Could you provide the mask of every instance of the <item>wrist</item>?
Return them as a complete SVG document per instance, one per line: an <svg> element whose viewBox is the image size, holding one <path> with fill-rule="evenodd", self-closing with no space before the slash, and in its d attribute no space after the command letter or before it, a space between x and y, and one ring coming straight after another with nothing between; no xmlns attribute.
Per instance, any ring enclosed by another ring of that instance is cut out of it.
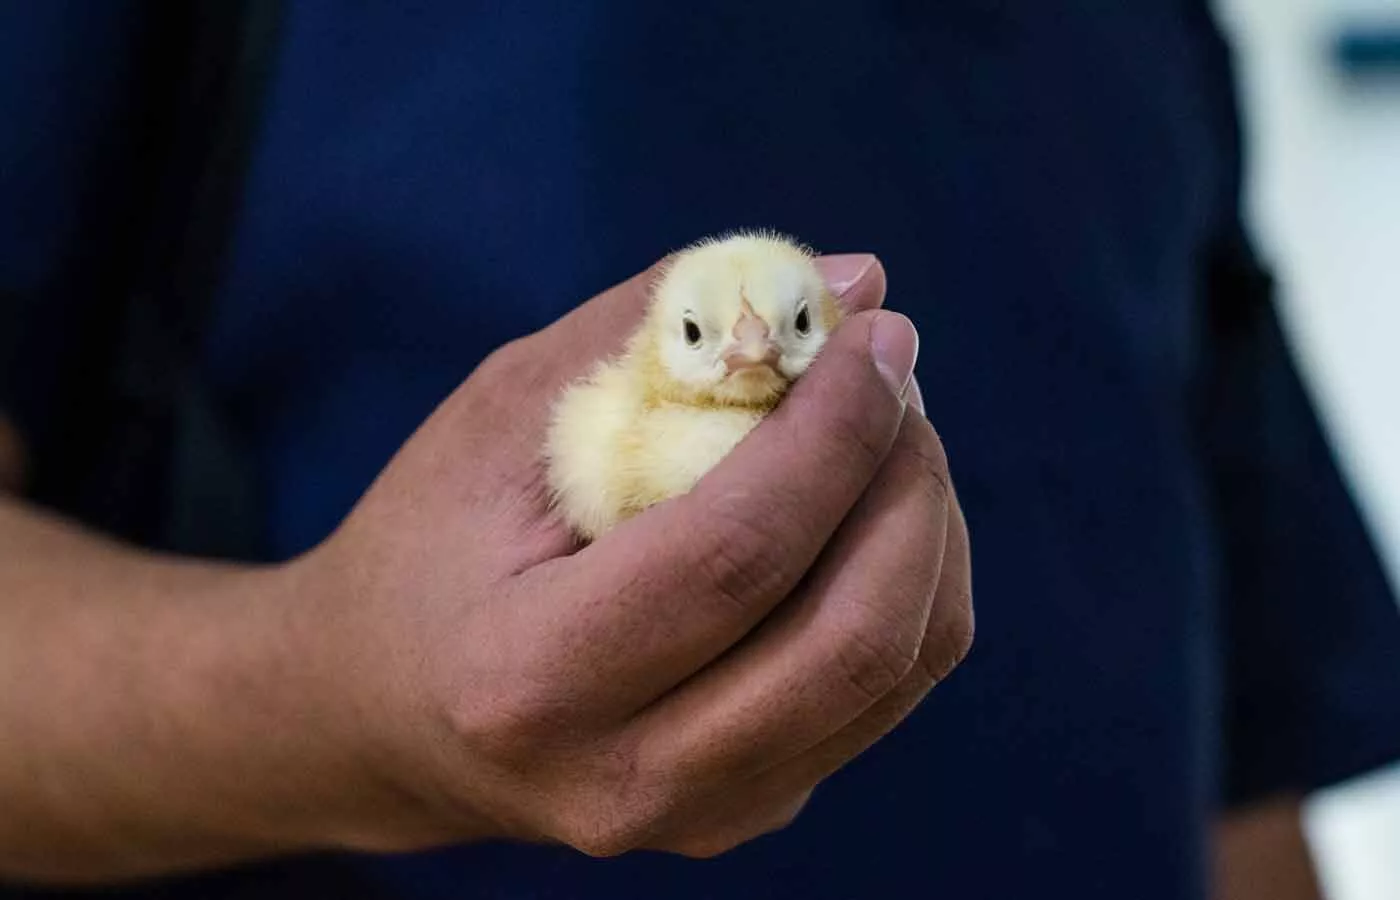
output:
<svg viewBox="0 0 1400 900"><path fill-rule="evenodd" d="M17 739L0 753L0 800L14 829L0 825L0 871L43 880L102 882L169 873L334 847L360 775L344 725L323 704L309 660L315 657L298 646L292 573L288 567L242 567L161 558L74 537L74 544L32 566L49 588L42 596L21 595L7 610L24 641L7 642L0 677L8 696L0 700L0 725Z"/></svg>
<svg viewBox="0 0 1400 900"><path fill-rule="evenodd" d="M277 565L241 571L216 589L218 605L236 614L216 624L208 667L199 680L206 686L209 708L241 711L228 719L228 756L245 756L247 769L242 776L254 789L238 825L244 837L269 844L277 853L360 849L362 834L375 827L387 811L375 739L378 715L362 690L363 670L374 661L355 654L347 633L352 631L344 605L316 578L302 559Z"/></svg>
<svg viewBox="0 0 1400 900"><path fill-rule="evenodd" d="M314 711L337 754L335 765L345 776L334 798L326 802L313 834L320 846L358 852L401 852L499 837L501 829L467 800L474 774L444 715L435 714L425 650L398 640L406 613L394 599L398 584L380 584L362 568L362 555L332 539L308 554L282 567L273 575L286 617L282 629L294 638L284 645L292 650L287 664L300 682L295 694ZM462 652L470 652L465 635Z"/></svg>

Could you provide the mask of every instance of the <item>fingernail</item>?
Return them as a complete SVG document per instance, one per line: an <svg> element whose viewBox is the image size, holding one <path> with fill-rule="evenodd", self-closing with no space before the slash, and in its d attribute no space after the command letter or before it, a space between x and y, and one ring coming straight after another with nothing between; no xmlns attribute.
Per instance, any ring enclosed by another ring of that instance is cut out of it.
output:
<svg viewBox="0 0 1400 900"><path fill-rule="evenodd" d="M901 314L885 311L877 313L870 331L870 344L872 356L878 370L896 396L903 400L911 378L918 352L918 334L911 321Z"/></svg>
<svg viewBox="0 0 1400 900"><path fill-rule="evenodd" d="M916 376L912 376L909 381L904 395L906 403L911 404L919 413L923 414L926 412L922 392L918 380Z"/></svg>
<svg viewBox="0 0 1400 900"><path fill-rule="evenodd" d="M814 263L822 274L830 290L838 297L843 295L869 272L876 260L872 254L839 254L815 257Z"/></svg>

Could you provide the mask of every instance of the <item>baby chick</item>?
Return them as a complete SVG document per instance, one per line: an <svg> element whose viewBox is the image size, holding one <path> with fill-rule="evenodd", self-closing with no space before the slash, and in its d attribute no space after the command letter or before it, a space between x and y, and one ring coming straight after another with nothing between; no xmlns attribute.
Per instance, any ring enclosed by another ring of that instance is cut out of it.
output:
<svg viewBox="0 0 1400 900"><path fill-rule="evenodd" d="M555 406L547 439L546 460L555 506L578 535L591 541L623 520L663 500L685 493L775 407L791 383L806 370L842 316L838 305L815 266L810 251L784 237L769 233L742 233L697 243L674 257L655 283L648 313L620 356L599 365L589 376L568 386Z"/></svg>

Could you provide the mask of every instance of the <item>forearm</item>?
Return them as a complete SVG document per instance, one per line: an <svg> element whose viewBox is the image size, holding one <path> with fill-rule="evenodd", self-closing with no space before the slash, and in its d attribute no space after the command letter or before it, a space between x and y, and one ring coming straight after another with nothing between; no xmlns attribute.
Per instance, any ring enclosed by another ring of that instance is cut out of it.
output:
<svg viewBox="0 0 1400 900"><path fill-rule="evenodd" d="M315 667L298 655L298 631L282 571L163 558L122 547L0 497L0 748L0 878L95 881L157 873L307 848L332 831L353 779L334 727L313 703Z"/></svg>
<svg viewBox="0 0 1400 900"><path fill-rule="evenodd" d="M1293 797L1282 797L1245 809L1231 811L1222 816L1216 827L1215 900L1320 900L1323 896L1303 829L1301 801Z"/></svg>

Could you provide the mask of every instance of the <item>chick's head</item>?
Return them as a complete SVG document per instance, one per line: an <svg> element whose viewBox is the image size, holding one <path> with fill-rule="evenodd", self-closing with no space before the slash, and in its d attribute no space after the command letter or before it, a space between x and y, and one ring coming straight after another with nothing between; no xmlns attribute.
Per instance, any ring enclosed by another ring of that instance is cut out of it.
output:
<svg viewBox="0 0 1400 900"><path fill-rule="evenodd" d="M805 248L777 235L743 234L699 244L676 256L658 282L642 337L650 343L658 390L669 400L702 404L764 406L776 403L792 382L806 370L840 319L839 307Z"/></svg>

